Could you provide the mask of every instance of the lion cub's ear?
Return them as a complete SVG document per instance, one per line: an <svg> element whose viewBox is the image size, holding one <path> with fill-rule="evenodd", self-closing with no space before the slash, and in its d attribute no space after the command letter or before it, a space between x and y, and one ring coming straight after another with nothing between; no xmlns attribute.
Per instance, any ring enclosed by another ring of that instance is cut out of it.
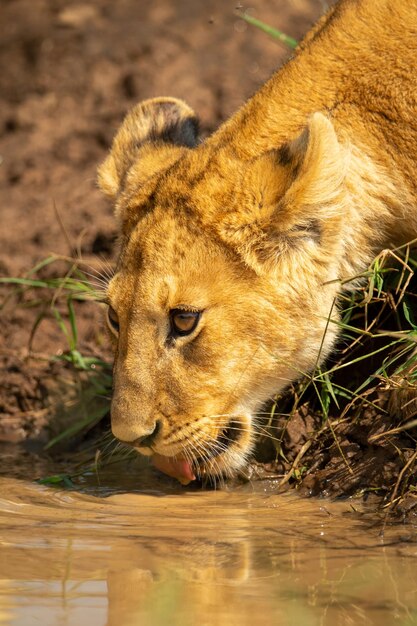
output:
<svg viewBox="0 0 417 626"><path fill-rule="evenodd" d="M346 191L344 182L347 165L347 150L339 144L333 125L322 113L315 113L311 118L308 125L296 139L260 157L256 161L249 163L244 174L243 189L247 188L246 200L222 218L220 227L222 236L230 242L252 267L261 270L264 264L275 264L292 253L306 252L310 255L317 253L333 254L335 244L340 241L339 233L341 221L344 216Z"/></svg>
<svg viewBox="0 0 417 626"><path fill-rule="evenodd" d="M321 113L315 113L301 135L288 145L288 158L294 169L294 180L285 192L282 203L287 221L294 226L308 223L310 219L324 219L329 218L340 213L341 208L339 203L347 168L347 153L340 145L331 121Z"/></svg>
<svg viewBox="0 0 417 626"><path fill-rule="evenodd" d="M109 156L100 167L98 171L98 179L99 185L104 192L112 198L116 197L123 187L127 175L130 169L141 157L141 150L146 149L147 159L147 170L148 176L168 166L178 155L178 147L194 148L197 143L198 129L198 121L192 109L181 100L174 98L154 98L142 102L137 105L129 112L114 139ZM153 157L150 163L149 154Z"/></svg>

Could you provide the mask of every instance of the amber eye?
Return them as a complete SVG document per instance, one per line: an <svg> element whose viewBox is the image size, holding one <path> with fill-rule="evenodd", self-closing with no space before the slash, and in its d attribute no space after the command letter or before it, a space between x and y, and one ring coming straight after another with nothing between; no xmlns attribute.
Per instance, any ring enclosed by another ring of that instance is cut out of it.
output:
<svg viewBox="0 0 417 626"><path fill-rule="evenodd" d="M109 305L107 312L107 318L108 324L110 328L114 334L118 334L119 332L119 323L118 316L115 310L110 306Z"/></svg>
<svg viewBox="0 0 417 626"><path fill-rule="evenodd" d="M174 336L184 336L188 335L192 333L196 327L199 321L202 312L183 310L185 309L173 309L170 311L171 333Z"/></svg>

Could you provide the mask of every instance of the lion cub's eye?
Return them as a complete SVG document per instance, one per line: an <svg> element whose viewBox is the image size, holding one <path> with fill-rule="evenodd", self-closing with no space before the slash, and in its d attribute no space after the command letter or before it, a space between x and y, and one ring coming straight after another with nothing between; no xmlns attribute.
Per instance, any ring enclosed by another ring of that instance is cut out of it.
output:
<svg viewBox="0 0 417 626"><path fill-rule="evenodd" d="M184 336L188 335L192 333L196 327L199 321L202 312L193 311L189 311L182 309L172 309L170 312L171 334L175 336Z"/></svg>
<svg viewBox="0 0 417 626"><path fill-rule="evenodd" d="M119 323L118 316L115 310L110 306L109 305L107 312L107 318L108 324L112 332L117 335L119 332Z"/></svg>

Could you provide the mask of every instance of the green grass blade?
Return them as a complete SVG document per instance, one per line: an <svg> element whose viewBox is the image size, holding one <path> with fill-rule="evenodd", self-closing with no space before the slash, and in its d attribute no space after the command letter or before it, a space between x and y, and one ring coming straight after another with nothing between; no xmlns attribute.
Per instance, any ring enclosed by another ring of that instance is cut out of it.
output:
<svg viewBox="0 0 417 626"><path fill-rule="evenodd" d="M413 313L406 302L407 301L403 301L403 309L404 315L407 321L413 329L417 331L417 326L414 319Z"/></svg>
<svg viewBox="0 0 417 626"><path fill-rule="evenodd" d="M91 427L103 417L108 412L109 408L106 404L105 406L100 406L87 417L76 422L52 439L45 445L44 450L48 450L61 441L75 436L86 427L91 426Z"/></svg>
<svg viewBox="0 0 417 626"><path fill-rule="evenodd" d="M30 279L26 278L6 277L1 277L0 282L2 284L10 284L26 286L41 288L49 288L48 282L40 280Z"/></svg>
<svg viewBox="0 0 417 626"><path fill-rule="evenodd" d="M60 486L62 485L67 488L71 488L75 486L74 485L69 475L63 474L59 474L53 475L35 481L39 484L49 486Z"/></svg>
<svg viewBox="0 0 417 626"><path fill-rule="evenodd" d="M273 27L272 27L258 19L251 16L246 13L243 13L239 16L248 23L258 28L269 35L273 38L280 41L284 44L291 49L295 49L298 44L297 40L287 35L281 31Z"/></svg>
<svg viewBox="0 0 417 626"><path fill-rule="evenodd" d="M71 350L75 350L78 342L78 332L77 328L76 319L73 303L71 296L67 300L69 320L70 323L72 336L71 341L71 347L70 345Z"/></svg>
<svg viewBox="0 0 417 626"><path fill-rule="evenodd" d="M57 257L54 255L50 255L52 256L47 257L41 261L36 265L29 270L26 275L27 277L31 276L35 274L40 270L49 265L57 261Z"/></svg>

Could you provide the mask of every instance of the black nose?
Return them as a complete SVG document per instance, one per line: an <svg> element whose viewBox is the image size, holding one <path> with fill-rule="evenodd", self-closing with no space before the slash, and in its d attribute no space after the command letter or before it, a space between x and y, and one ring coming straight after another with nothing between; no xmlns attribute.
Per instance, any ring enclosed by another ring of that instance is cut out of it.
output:
<svg viewBox="0 0 417 626"><path fill-rule="evenodd" d="M161 429L161 420L156 420L155 425L153 431L143 436L138 438L131 443L135 446L147 447L151 447L153 445L156 438Z"/></svg>

